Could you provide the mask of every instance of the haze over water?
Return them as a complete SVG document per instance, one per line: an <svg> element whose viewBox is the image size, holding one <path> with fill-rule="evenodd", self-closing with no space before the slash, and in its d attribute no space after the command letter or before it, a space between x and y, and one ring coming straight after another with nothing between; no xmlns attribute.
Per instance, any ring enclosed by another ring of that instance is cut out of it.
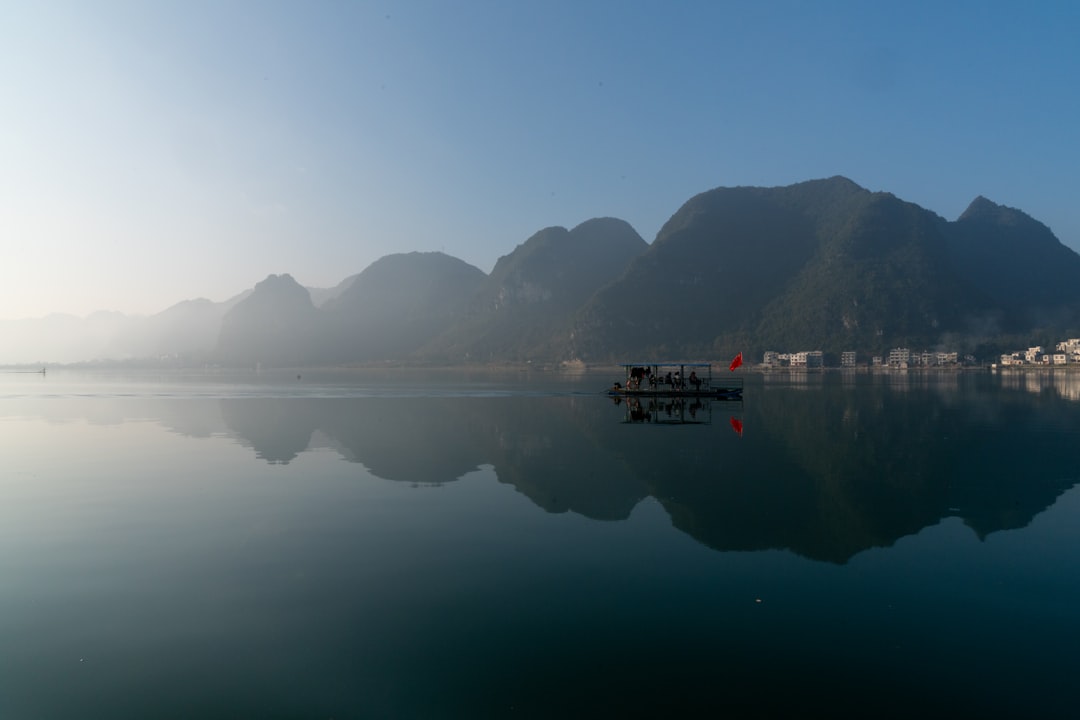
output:
<svg viewBox="0 0 1080 720"><path fill-rule="evenodd" d="M751 375L743 403L646 407L649 422L602 395L608 376L419 371L190 375L81 375L0 374L0 717L580 717L804 714L818 708L849 717L953 713L991 717L1060 716L1073 707L1070 686L1078 671L1080 530L1078 374Z"/></svg>

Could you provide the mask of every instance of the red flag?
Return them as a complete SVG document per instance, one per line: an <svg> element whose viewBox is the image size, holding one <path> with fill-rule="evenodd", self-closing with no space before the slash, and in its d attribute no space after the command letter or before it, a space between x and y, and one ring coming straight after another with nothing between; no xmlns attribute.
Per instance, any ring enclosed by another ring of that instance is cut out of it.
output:
<svg viewBox="0 0 1080 720"><path fill-rule="evenodd" d="M737 356L733 359L729 366L729 371L733 371L743 363L742 351L740 351Z"/></svg>
<svg viewBox="0 0 1080 720"><path fill-rule="evenodd" d="M739 436L743 436L743 425L742 421L732 415L730 418L730 423L733 429Z"/></svg>

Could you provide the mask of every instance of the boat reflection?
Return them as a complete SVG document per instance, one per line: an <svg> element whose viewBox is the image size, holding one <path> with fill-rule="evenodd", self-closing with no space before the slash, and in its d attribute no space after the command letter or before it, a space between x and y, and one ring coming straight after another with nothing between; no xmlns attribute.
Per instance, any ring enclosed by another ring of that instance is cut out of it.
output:
<svg viewBox="0 0 1080 720"><path fill-rule="evenodd" d="M714 411L732 416L732 425L741 435L743 400L719 400L702 397L692 397L671 395L645 398L612 396L613 405L625 408L622 423L627 424L672 425L712 425Z"/></svg>
<svg viewBox="0 0 1080 720"><path fill-rule="evenodd" d="M615 405L625 405L624 423L639 424L657 424L674 425L697 424L712 424L711 402L698 398L670 397L640 398L632 397L624 399L619 397L612 398Z"/></svg>

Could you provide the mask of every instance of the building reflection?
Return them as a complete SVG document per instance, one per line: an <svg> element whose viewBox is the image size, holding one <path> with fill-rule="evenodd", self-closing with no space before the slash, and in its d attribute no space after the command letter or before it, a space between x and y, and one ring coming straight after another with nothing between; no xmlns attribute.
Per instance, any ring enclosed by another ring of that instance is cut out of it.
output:
<svg viewBox="0 0 1080 720"><path fill-rule="evenodd" d="M1050 392L1066 400L1074 402L1080 401L1080 372L1070 368L1024 368L999 371L996 375L999 379L1001 387L1036 394Z"/></svg>

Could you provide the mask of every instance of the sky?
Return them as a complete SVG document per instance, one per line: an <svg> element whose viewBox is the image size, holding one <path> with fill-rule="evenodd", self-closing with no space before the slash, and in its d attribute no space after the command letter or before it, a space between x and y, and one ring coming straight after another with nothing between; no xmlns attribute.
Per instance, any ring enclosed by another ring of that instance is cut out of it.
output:
<svg viewBox="0 0 1080 720"><path fill-rule="evenodd" d="M649 243L685 200L719 186L777 186L840 174L873 191L886 191L954 220L977 195L1023 211L1048 225L1065 245L1080 251L1080 3L759 1L446 0L385 2L230 0L78 1L0 0L0 320L103 310L148 315L197 296L223 302L273 273L288 273L308 287L331 287L391 252L442 251L489 272L497 260L543 228L609 215L627 220Z"/></svg>

